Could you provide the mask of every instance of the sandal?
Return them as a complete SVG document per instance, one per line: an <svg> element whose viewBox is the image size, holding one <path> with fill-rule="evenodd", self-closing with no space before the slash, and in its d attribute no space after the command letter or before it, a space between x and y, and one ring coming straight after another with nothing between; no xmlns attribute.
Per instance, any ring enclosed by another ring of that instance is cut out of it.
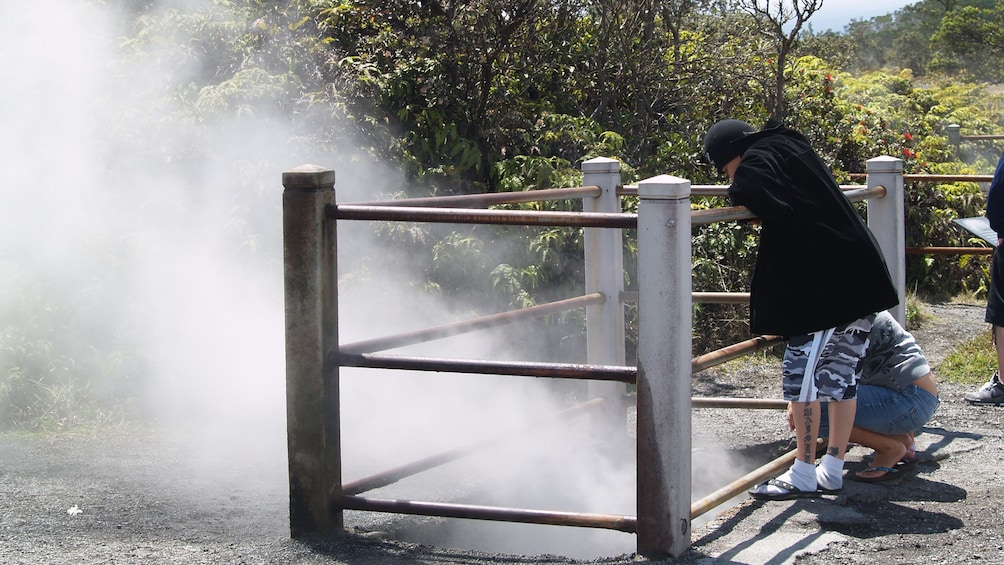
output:
<svg viewBox="0 0 1004 565"><path fill-rule="evenodd" d="M870 466L863 470L848 477L858 482L869 483L876 483L891 480L898 477L914 468L917 463L916 459L909 461L902 461L897 463L894 468ZM874 472L879 470L884 474L873 477L862 477L859 473Z"/></svg>
<svg viewBox="0 0 1004 565"><path fill-rule="evenodd" d="M748 493L754 498L760 500L776 500L780 501L801 498L818 498L822 496L822 493L818 491L804 491L785 481L775 478L767 481L759 485ZM786 490L786 492L774 493L767 492L766 487L773 486ZM761 492L761 488L765 489Z"/></svg>

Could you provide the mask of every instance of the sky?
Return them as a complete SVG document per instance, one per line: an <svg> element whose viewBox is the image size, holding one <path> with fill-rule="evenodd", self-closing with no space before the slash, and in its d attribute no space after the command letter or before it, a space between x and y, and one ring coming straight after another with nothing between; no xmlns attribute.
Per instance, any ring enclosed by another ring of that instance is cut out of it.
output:
<svg viewBox="0 0 1004 565"><path fill-rule="evenodd" d="M853 20L866 20L873 17L885 15L917 2L917 0L823 0L823 7L812 16L810 23L816 32L822 32L827 30L842 31L845 26Z"/></svg>

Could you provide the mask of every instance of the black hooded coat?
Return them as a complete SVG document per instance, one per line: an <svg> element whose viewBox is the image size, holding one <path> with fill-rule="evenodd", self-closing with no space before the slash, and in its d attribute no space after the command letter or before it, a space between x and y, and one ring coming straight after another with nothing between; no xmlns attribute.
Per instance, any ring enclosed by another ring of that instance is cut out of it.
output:
<svg viewBox="0 0 1004 565"><path fill-rule="evenodd" d="M776 122L770 122L762 130L738 140L741 158L728 193L732 204L746 206L762 221L756 265L751 283L751 330L757 334L792 336L839 326L898 305L899 298L881 251L873 235L859 214L843 194L831 173L804 136Z"/></svg>

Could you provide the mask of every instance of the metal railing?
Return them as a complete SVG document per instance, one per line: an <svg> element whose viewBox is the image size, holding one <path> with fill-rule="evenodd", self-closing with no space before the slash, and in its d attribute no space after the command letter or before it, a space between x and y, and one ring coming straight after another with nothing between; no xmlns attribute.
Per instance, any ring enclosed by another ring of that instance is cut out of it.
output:
<svg viewBox="0 0 1004 565"><path fill-rule="evenodd" d="M982 135L962 135L961 130L961 126L956 124L953 124L946 126L946 133L950 144L958 147L962 141L975 141L998 140L1004 140L1004 135L994 134Z"/></svg>
<svg viewBox="0 0 1004 565"><path fill-rule="evenodd" d="M289 451L290 527L292 536L341 531L346 509L615 529L637 534L638 553L647 557L679 556L690 546L690 521L788 464L795 455L788 454L699 501L691 503L691 409L697 407L782 409L787 403L775 400L691 398L691 373L782 343L778 336L761 336L691 359L691 301L740 301L746 297L739 293L693 293L691 287L691 226L754 217L743 207L690 211L690 181L666 175L640 181L635 189L639 198L638 214L619 213L620 164L610 159L594 159L583 164L585 187L521 193L518 201L529 201L529 194L540 192L545 198L584 197L583 212L540 212L470 209L514 200L512 194L446 197L468 209L445 208L427 198L371 203L338 204L335 199L334 171L309 165L283 174L284 260L286 319L287 429ZM603 413L623 414L624 383L636 385L637 516L571 513L359 497L362 492L468 454L479 448L467 447L437 455L351 483L342 484L339 390L339 367L350 367L559 378L584 379L590 383L590 402L558 414L558 419ZM586 246L586 295L554 303L340 346L338 341L337 222L347 220L447 222L583 227ZM587 364L510 362L386 355L380 351L572 309L587 308ZM903 303L902 160L882 156L869 161L868 186L845 192L851 201L869 200L868 220L888 262ZM623 276L609 265L622 264L620 232L626 228L637 228L639 300L639 356L637 368L623 365L623 299L635 298L622 290ZM902 323L905 312L893 312Z"/></svg>

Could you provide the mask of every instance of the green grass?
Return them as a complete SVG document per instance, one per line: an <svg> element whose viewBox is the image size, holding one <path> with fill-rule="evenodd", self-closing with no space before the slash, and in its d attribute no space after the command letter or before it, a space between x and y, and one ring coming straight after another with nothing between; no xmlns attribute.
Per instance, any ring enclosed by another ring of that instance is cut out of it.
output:
<svg viewBox="0 0 1004 565"><path fill-rule="evenodd" d="M935 372L939 380L960 384L974 385L986 382L997 367L996 353L993 346L989 326L985 333L956 347L944 360Z"/></svg>

